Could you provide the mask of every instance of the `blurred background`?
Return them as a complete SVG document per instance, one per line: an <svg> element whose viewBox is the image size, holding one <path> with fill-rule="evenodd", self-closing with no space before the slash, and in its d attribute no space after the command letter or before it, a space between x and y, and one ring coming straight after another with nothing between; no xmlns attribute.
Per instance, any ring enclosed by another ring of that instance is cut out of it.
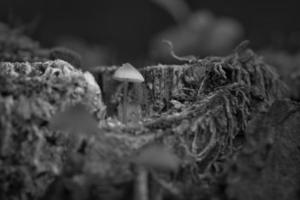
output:
<svg viewBox="0 0 300 200"><path fill-rule="evenodd" d="M254 1L229 0L225 1L213 0L88 0L81 1L67 0L0 0L0 21L12 28L19 28L27 35L39 42L44 47L63 46L74 50L82 56L84 66L88 68L101 65L118 65L125 62L130 62L137 66L142 66L159 62L172 62L168 46L161 41L168 40L173 43L176 54L181 56L193 54L202 57L212 55L222 55L230 53L236 44L245 39L250 39L251 47L257 50L284 50L290 54L297 53L300 47L300 14L297 0L273 1L266 0Z"/></svg>

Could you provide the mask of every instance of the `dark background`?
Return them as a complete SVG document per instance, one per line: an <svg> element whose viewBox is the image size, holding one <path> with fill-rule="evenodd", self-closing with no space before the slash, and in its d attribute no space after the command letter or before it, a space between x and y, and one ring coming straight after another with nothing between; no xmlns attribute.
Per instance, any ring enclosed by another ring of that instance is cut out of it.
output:
<svg viewBox="0 0 300 200"><path fill-rule="evenodd" d="M150 39L156 34L162 30L175 24L175 22L167 12L149 0L84 0L80 1L68 0L0 0L0 21L3 21L14 27L26 24L31 25L31 29L28 33L46 47L53 45L57 38L63 35L69 35L82 37L89 42L102 45L114 50L119 60L130 60L138 57L142 57L147 51ZM206 9L211 11L217 16L227 16L235 19L243 25L245 32L245 38L250 39L254 48L270 48L283 49L293 52L298 51L300 44L299 36L300 30L300 14L297 0L291 1L287 0L283 1L271 1L267 0L255 1L229 0L225 1L215 0L188 0L186 1L192 10Z"/></svg>

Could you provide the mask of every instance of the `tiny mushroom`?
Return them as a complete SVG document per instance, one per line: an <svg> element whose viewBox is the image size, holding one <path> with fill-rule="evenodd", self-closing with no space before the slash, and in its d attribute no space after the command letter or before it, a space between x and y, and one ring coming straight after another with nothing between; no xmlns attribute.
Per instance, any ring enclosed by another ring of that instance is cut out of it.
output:
<svg viewBox="0 0 300 200"><path fill-rule="evenodd" d="M127 113L128 95L128 82L139 83L140 83L144 82L144 78L141 73L130 64L128 63L126 63L116 70L113 76L113 79L123 82L124 82L124 86L123 103L123 112L122 121L125 125L127 122Z"/></svg>
<svg viewBox="0 0 300 200"><path fill-rule="evenodd" d="M151 170L163 171L168 172L174 172L178 171L180 164L180 159L174 154L161 145L152 145L142 150L139 155L134 158L133 163L135 164L136 170L135 188L134 190L135 200L148 200L149 195L148 192L148 172L151 172Z"/></svg>

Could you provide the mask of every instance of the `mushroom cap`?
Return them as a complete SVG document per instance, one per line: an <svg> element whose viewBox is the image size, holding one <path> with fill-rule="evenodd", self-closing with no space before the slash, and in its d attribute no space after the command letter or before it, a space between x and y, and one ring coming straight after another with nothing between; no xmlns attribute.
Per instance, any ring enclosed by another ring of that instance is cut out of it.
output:
<svg viewBox="0 0 300 200"><path fill-rule="evenodd" d="M121 67L116 70L113 76L113 79L120 81L126 81L139 83L144 82L144 78L141 73L130 64L128 63L126 63L121 66Z"/></svg>
<svg viewBox="0 0 300 200"><path fill-rule="evenodd" d="M180 159L173 153L171 152L166 148L161 145L153 145L151 146L146 148L141 151L140 154L135 157L134 162L135 163L143 166L147 168L151 168L160 170L171 171L177 171L179 167L180 163Z"/></svg>

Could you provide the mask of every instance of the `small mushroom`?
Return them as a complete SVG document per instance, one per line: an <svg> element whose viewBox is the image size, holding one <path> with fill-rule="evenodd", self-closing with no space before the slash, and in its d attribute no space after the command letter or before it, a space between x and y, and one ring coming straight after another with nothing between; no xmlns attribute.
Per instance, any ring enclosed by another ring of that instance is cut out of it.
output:
<svg viewBox="0 0 300 200"><path fill-rule="evenodd" d="M116 70L113 76L113 79L123 82L124 82L123 107L123 111L122 122L125 124L127 124L127 113L128 95L128 82L140 83L144 82L144 78L138 70L134 68L131 64L127 63L124 63L120 68Z"/></svg>
<svg viewBox="0 0 300 200"><path fill-rule="evenodd" d="M164 147L160 145L152 145L142 150L139 155L134 158L134 162L136 169L136 177L134 185L134 192L135 197L134 200L148 200L149 195L148 192L148 172L152 170L162 171L169 172L175 172L179 169L180 162L179 158L174 154L169 151Z"/></svg>

